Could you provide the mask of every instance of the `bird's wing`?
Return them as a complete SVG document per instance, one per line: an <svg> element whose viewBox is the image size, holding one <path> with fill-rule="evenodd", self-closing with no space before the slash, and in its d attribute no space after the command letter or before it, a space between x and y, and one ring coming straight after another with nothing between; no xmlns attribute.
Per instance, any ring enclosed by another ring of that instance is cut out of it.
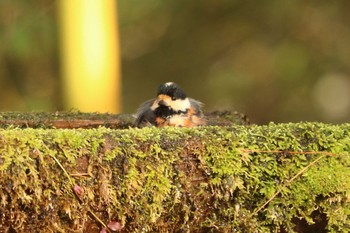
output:
<svg viewBox="0 0 350 233"><path fill-rule="evenodd" d="M155 118L155 116L152 110L151 111L151 106L155 99L152 99L148 100L142 104L140 106L137 110L136 115L135 125L138 127L142 127L144 123L145 124L154 124Z"/></svg>
<svg viewBox="0 0 350 233"><path fill-rule="evenodd" d="M200 109L202 108L204 104L201 102L191 98L189 98L190 103L191 105L199 116L202 116L203 114L202 110Z"/></svg>

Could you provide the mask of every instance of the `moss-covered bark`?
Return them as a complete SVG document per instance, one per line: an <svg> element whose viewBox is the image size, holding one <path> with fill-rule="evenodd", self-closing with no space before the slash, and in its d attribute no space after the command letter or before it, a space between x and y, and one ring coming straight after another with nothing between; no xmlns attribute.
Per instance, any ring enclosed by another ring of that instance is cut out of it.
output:
<svg viewBox="0 0 350 233"><path fill-rule="evenodd" d="M68 112L57 112L53 113L43 112L31 112L27 113L19 112L0 112L0 128L4 128L12 126L23 128L44 128L48 129L53 128L64 128L68 129L77 128L97 128L103 126L107 128L118 129L125 129L134 126L135 117L131 114L115 114L103 113L105 114L97 113L87 113L76 111L72 111ZM235 124L244 125L249 124L249 119L244 114L236 112L226 111L216 111L205 114L208 125L218 125L222 126Z"/></svg>
<svg viewBox="0 0 350 233"><path fill-rule="evenodd" d="M122 223L124 232L314 232L319 228L321 232L350 232L350 166L350 149L349 124L331 125L316 123L298 123L294 124L272 124L261 126L211 126L188 129L180 128L108 129L104 127L96 129L30 129L8 128L0 130L0 231L25 232L99 232L103 227L93 214L105 223L113 222ZM279 193L265 207L257 211L274 193ZM318 162L312 162L323 156Z"/></svg>

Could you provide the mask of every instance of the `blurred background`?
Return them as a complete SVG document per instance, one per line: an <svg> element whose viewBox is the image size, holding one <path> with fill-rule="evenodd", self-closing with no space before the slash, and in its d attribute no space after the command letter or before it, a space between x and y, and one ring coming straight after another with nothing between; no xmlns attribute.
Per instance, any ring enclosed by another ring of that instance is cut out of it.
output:
<svg viewBox="0 0 350 233"><path fill-rule="evenodd" d="M313 0L281 1L277 0L259 1L227 0L210 0L198 1L180 0L174 1L152 0L118 0L116 9L119 41L121 69L121 108L115 111L133 114L142 102L155 96L158 85L168 81L178 82L188 95L205 103L205 111L222 110L232 110L246 113L253 123L311 121L320 121L332 123L348 122L350 118L350 13L350 0L331 1ZM63 57L60 39L61 27L59 0L0 0L0 111L46 111L67 110L71 107L64 102L66 91L63 84L64 76L62 69ZM79 110L80 106L73 106Z"/></svg>

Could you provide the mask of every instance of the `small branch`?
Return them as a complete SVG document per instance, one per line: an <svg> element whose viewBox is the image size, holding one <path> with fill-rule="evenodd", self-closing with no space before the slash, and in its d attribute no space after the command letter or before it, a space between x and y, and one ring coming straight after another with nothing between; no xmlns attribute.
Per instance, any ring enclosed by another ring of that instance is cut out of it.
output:
<svg viewBox="0 0 350 233"><path fill-rule="evenodd" d="M281 153L290 154L298 154L313 155L320 154L328 156L332 156L333 157L337 156L337 154L331 152L313 151L293 151L275 150L268 150L250 149L238 149L239 151L247 153L255 153L253 152L260 153L272 153L277 154Z"/></svg>
<svg viewBox="0 0 350 233"><path fill-rule="evenodd" d="M75 192L73 187L74 183L73 180L66 170L56 157L52 155L49 152L49 154L55 161L59 166L64 173L68 179L72 188L75 197L81 205L82 203L83 205L82 201ZM94 219L98 222L109 232L111 232L110 231L107 225L91 210L89 205L85 205L87 209L88 213L90 213ZM48 149L49 149L46 145L45 147Z"/></svg>
<svg viewBox="0 0 350 233"><path fill-rule="evenodd" d="M71 177L62 165L55 156L54 156L50 154L49 154L55 161L59 166L64 173L68 179L71 185L72 185L74 184L72 179L71 178Z"/></svg>
<svg viewBox="0 0 350 233"><path fill-rule="evenodd" d="M262 205L257 209L253 212L253 215L257 214L260 211L274 199L283 189L284 188L286 187L293 181L302 174L309 168L315 164L316 163L323 158L327 156L329 156L329 153L324 153L323 155L314 160L305 167L302 169L295 175L289 180L276 192ZM334 154L333 154L330 156L334 156Z"/></svg>
<svg viewBox="0 0 350 233"><path fill-rule="evenodd" d="M254 211L252 215L256 214L269 204L278 194L282 192L283 189L289 185L298 177L305 172L305 171L316 163L323 158L327 156L331 156L333 157L337 156L337 154L330 152L310 151L303 152L295 151L290 151L274 150L268 151L270 150L247 149L239 149L239 151L247 153L255 153L253 152L260 153L273 153L277 154L281 153L290 154L299 154L312 155L321 154L323 155L316 159L311 162L305 167L302 169L295 175L289 180L276 192L262 205L257 209Z"/></svg>
<svg viewBox="0 0 350 233"><path fill-rule="evenodd" d="M96 214L91 210L89 206L87 206L87 208L88 212L92 215L94 219L100 223L104 228L106 228L107 231L110 232L109 229L109 228Z"/></svg>
<svg viewBox="0 0 350 233"><path fill-rule="evenodd" d="M86 177L91 175L87 173L86 173L71 173L70 176L73 177Z"/></svg>

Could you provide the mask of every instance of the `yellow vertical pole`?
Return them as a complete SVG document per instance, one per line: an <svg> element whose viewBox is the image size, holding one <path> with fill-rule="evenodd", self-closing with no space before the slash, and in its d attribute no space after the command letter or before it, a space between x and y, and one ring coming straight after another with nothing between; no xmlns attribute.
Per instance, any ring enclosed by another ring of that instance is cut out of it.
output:
<svg viewBox="0 0 350 233"><path fill-rule="evenodd" d="M117 7L116 0L60 0L59 14L61 31L61 58L63 81L63 93L65 104L65 108L69 109L74 108L83 111L90 111L109 112L116 113L121 111L120 80L120 65L119 46L117 24Z"/></svg>

